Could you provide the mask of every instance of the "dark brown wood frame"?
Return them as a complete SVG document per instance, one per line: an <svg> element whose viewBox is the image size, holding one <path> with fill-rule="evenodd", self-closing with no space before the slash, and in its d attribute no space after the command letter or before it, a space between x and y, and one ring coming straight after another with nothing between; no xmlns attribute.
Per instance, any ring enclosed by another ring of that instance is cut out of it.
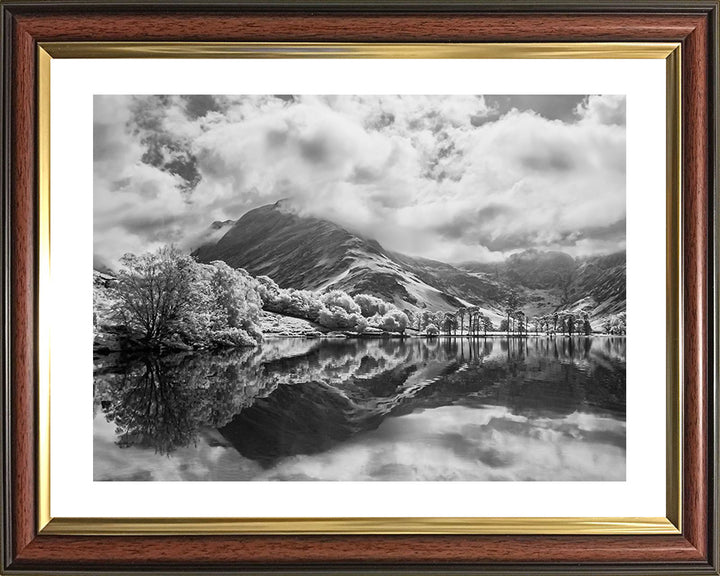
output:
<svg viewBox="0 0 720 576"><path fill-rule="evenodd" d="M2 345L2 555L0 571L7 574L122 571L203 572L381 572L624 573L719 574L717 434L716 272L718 2L701 0L609 1L469 2L449 0L442 3L337 1L311 3L219 1L202 2L12 0L2 3L2 168ZM490 42L657 41L682 43L683 190L682 194L683 306L684 459L683 530L682 535L606 536L339 536L53 536L36 533L37 222L36 145L37 42L82 41L231 41Z"/></svg>

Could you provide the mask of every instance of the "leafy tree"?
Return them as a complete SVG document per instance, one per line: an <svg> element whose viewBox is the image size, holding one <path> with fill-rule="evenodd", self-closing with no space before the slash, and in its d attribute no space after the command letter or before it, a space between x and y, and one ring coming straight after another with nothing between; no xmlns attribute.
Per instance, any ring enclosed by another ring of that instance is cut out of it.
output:
<svg viewBox="0 0 720 576"><path fill-rule="evenodd" d="M337 330L347 330L359 332L364 332L368 326L368 321L361 314L357 313L348 314L348 312L342 308L334 305L331 309L323 308L318 317L318 322L324 327Z"/></svg>
<svg viewBox="0 0 720 576"><path fill-rule="evenodd" d="M569 335L572 336L575 326L575 318L573 314L571 313L566 316L566 322L567 330Z"/></svg>
<svg viewBox="0 0 720 576"><path fill-rule="evenodd" d="M459 318L460 320L460 332L461 336L464 331L464 326L465 318L467 311L468 310L464 307L460 307L456 312L456 319Z"/></svg>
<svg viewBox="0 0 720 576"><path fill-rule="evenodd" d="M429 336L436 336L439 334L439 330L437 326L435 324L429 323L425 328L425 333Z"/></svg>
<svg viewBox="0 0 720 576"><path fill-rule="evenodd" d="M126 254L122 259L114 292L117 299L117 314L132 338L140 341L142 348L177 347L254 346L263 338L258 325L262 303L257 288L257 282L243 270L235 270L223 262L199 264L191 257L183 254L173 247L163 247L156 251L138 255Z"/></svg>
<svg viewBox="0 0 720 576"><path fill-rule="evenodd" d="M455 316L451 313L445 313L441 324L444 330L447 334L451 334L453 329L456 325Z"/></svg>
<svg viewBox="0 0 720 576"><path fill-rule="evenodd" d="M583 312L583 330L585 335L587 336L591 335L592 332L592 328L590 323L589 316L587 312Z"/></svg>
<svg viewBox="0 0 720 576"><path fill-rule="evenodd" d="M626 332L626 315L624 312L619 314L610 316L606 318L603 325L604 329L607 334L620 335L624 335Z"/></svg>
<svg viewBox="0 0 720 576"><path fill-rule="evenodd" d="M407 327L408 319L405 314L397 309L393 309L383 316L381 325L379 326L384 330L390 332L399 332L403 334Z"/></svg>
<svg viewBox="0 0 720 576"><path fill-rule="evenodd" d="M514 317L516 314L518 309L521 304L519 295L517 291L513 289L510 292L507 297L506 303L507 325L508 323L508 336L510 331L514 331Z"/></svg>
<svg viewBox="0 0 720 576"><path fill-rule="evenodd" d="M258 342L263 338L258 326L262 303L254 280L245 270L232 268L222 261L215 261L209 266L200 266L200 270L210 276L211 302L211 309L217 318L216 322L211 328L217 333L209 335L211 340L220 338L237 343L247 343L251 340Z"/></svg>
<svg viewBox="0 0 720 576"><path fill-rule="evenodd" d="M479 334L481 327L481 319L483 315L478 307L468 308L469 322L469 330L470 334Z"/></svg>
<svg viewBox="0 0 720 576"><path fill-rule="evenodd" d="M371 317L377 314L383 315L387 312L390 305L375 296L364 294L358 294L353 297L354 302L358 305L363 316L367 317Z"/></svg>
<svg viewBox="0 0 720 576"><path fill-rule="evenodd" d="M507 318L504 322L505 327L505 331L506 331L508 336L509 336L511 329L511 319L514 313L514 309L513 309L509 307L506 310Z"/></svg>
<svg viewBox="0 0 720 576"><path fill-rule="evenodd" d="M483 315L481 319L484 332L485 336L486 335L488 330L492 331L493 330L493 326L492 322L489 317ZM502 332L502 327L501 330Z"/></svg>
<svg viewBox="0 0 720 576"><path fill-rule="evenodd" d="M404 310L402 311L405 316L406 316L407 320L407 327L412 328L414 328L415 320L415 316L412 312L411 310Z"/></svg>
<svg viewBox="0 0 720 576"><path fill-rule="evenodd" d="M340 308L349 314L361 314L361 308L353 299L353 298L343 291L339 290L333 290L331 291L320 295L320 301L329 309L336 307Z"/></svg>
<svg viewBox="0 0 720 576"><path fill-rule="evenodd" d="M185 320L192 307L193 297L191 286L194 277L193 258L181 254L175 247L164 247L154 252L149 252L142 255L126 254L120 260L121 267L117 278L116 293L119 300L118 312L127 328L134 333L148 346L157 346L177 331L182 329Z"/></svg>
<svg viewBox="0 0 720 576"><path fill-rule="evenodd" d="M277 283L268 276L263 275L255 278L257 285L258 293L264 305L277 300L281 291Z"/></svg>

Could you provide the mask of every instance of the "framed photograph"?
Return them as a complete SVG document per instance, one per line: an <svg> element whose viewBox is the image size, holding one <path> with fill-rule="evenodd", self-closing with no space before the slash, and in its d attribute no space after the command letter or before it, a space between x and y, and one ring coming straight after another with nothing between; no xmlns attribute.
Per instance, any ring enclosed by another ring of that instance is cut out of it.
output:
<svg viewBox="0 0 720 576"><path fill-rule="evenodd" d="M24 1L2 3L3 289L2 574L381 572L719 574L716 222L718 1L484 3Z"/></svg>

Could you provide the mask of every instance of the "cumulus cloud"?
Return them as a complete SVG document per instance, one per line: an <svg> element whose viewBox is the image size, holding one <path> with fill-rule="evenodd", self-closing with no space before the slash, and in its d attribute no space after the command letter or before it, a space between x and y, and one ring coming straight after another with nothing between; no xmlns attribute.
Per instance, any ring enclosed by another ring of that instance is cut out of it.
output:
<svg viewBox="0 0 720 576"><path fill-rule="evenodd" d="M399 252L447 261L496 260L526 248L559 249L577 255L614 251L625 247L625 98L621 96L293 96L95 96L95 251L99 258L113 263L123 252L145 250L170 241L187 247L217 220L237 219L250 209L287 197L298 211L331 220Z"/></svg>
<svg viewBox="0 0 720 576"><path fill-rule="evenodd" d="M359 436L322 454L293 456L282 459L258 477L263 480L337 480L474 481L618 481L625 479L626 437L625 423L612 418L576 412L566 417L542 418L529 418L512 414L504 407L475 408L460 406L445 406L387 419L377 429Z"/></svg>
<svg viewBox="0 0 720 576"><path fill-rule="evenodd" d="M624 96L606 96L590 95L580 104L576 108L576 114L585 120L596 123L625 126L626 120L626 105Z"/></svg>

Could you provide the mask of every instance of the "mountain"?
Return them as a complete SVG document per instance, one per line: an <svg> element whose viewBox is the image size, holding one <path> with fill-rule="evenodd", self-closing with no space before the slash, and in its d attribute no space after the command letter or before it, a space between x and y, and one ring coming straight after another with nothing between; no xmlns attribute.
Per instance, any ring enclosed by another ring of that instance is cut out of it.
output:
<svg viewBox="0 0 720 576"><path fill-rule="evenodd" d="M475 277L495 282L517 292L521 305L529 316L542 315L558 310L588 311L591 318L598 319L625 311L626 303L626 251L608 255L592 256L576 259L563 252L530 249L510 256L503 263L463 263L457 267Z"/></svg>
<svg viewBox="0 0 720 576"><path fill-rule="evenodd" d="M222 221L215 221L199 236L192 238L188 241L191 246L197 247L210 246L215 244L226 234L229 229L233 227L236 222L235 220L226 220Z"/></svg>
<svg viewBox="0 0 720 576"><path fill-rule="evenodd" d="M624 312L626 308L626 259L625 252L608 255L591 257L580 262L573 286L577 294L588 294L591 299L592 316L599 317Z"/></svg>
<svg viewBox="0 0 720 576"><path fill-rule="evenodd" d="M560 282L567 281L572 276L576 266L575 260L566 253L554 251L543 252L535 249L530 249L520 253L513 254L506 259L507 276L514 282L520 283L529 288L553 288Z"/></svg>
<svg viewBox="0 0 720 576"><path fill-rule="evenodd" d="M272 205L263 206L250 211L243 216L215 243L206 243L194 251L193 255L201 262L223 260L231 266L245 269L254 276L267 275L284 288L319 290L341 289L351 294L368 293L395 303L402 309L454 310L462 306L475 305L484 306L489 314L494 315L494 300L486 295L484 280L473 277L449 265L428 260L418 260L385 250L377 241L364 238L326 220L300 215L281 201ZM459 276L462 282L452 282L453 276Z"/></svg>
<svg viewBox="0 0 720 576"><path fill-rule="evenodd" d="M281 202L265 206L250 211L232 225L217 242L203 244L193 254L201 261L222 260L234 267L244 268L253 275L266 275L272 277L280 286L307 289L321 289L345 272L356 257L374 258L381 249L353 235L333 223L315 218L298 216Z"/></svg>
<svg viewBox="0 0 720 576"><path fill-rule="evenodd" d="M376 241L353 233L330 221L300 214L284 201L250 210L238 220L212 224L202 244L192 253L201 263L222 260L231 266L245 269L254 276L267 275L284 288L319 290L341 289L351 294L368 293L393 302L403 310L453 311L462 306L478 306L497 323L504 315L505 303L510 293L515 292L528 316L545 314L561 309L589 309L595 318L625 310L625 253L577 260L565 253L530 250L512 255L504 263L490 264L468 263L456 266L432 260L411 257L387 250Z"/></svg>

